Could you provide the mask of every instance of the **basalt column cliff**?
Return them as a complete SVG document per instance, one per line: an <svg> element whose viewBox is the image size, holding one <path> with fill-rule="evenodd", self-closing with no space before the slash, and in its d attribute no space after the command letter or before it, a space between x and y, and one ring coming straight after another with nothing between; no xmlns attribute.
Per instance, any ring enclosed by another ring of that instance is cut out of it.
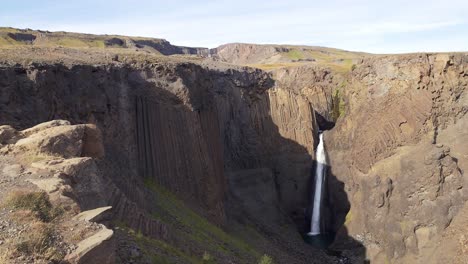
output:
<svg viewBox="0 0 468 264"><path fill-rule="evenodd" d="M317 128L313 108L305 98L290 91L274 87L274 82L269 75L259 70L234 68L215 68L189 63L155 62L150 64L121 65L117 64L91 66L85 65L4 65L1 70L2 90L2 123L18 129L24 129L49 120L69 120L72 124L93 123L101 132L105 156L96 160L100 176L101 199L84 204L79 203L81 197L75 197L83 211L111 205L111 221L105 225L116 231L117 258L123 261L136 258L125 251L134 248L147 253L138 255L138 261L145 262L153 254L176 262L182 255L201 259L204 254L220 261L246 261L253 264L266 253L279 261L302 263L314 257L318 262L333 259L303 243L295 218L305 223L303 210L307 207L308 183L312 165ZM157 248L154 243L169 245L181 251L177 255L161 246ZM132 238L131 232L141 234L148 239ZM20 165L27 168L30 163Z"/></svg>

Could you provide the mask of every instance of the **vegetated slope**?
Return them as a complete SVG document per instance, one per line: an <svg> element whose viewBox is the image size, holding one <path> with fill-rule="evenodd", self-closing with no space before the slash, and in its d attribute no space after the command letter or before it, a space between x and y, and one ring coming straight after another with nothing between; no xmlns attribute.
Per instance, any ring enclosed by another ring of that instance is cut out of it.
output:
<svg viewBox="0 0 468 264"><path fill-rule="evenodd" d="M99 35L64 32L54 32L38 30L7 28L0 28L0 47L16 47L21 46L44 47L48 47L83 48L88 48L107 49L111 48L126 49L130 49L134 51L143 51L167 55L181 54L190 55L207 55L208 49L204 48L193 48L177 46L172 45L167 41L163 39L152 38L132 37L112 35Z"/></svg>
<svg viewBox="0 0 468 264"><path fill-rule="evenodd" d="M353 65L360 61L364 56L370 56L370 54L355 52L323 47L285 45L266 45L239 43L224 44L210 51L212 55L222 61L235 64L252 66L268 70L278 68L305 65L320 65L324 67L330 67L337 71L349 71Z"/></svg>
<svg viewBox="0 0 468 264"><path fill-rule="evenodd" d="M29 47L46 48L69 48L87 50L93 49L104 50L118 49L166 55L194 55L233 64L250 66L268 70L272 69L304 65L319 65L332 68L337 71L345 72L349 70L365 56L372 56L368 54L323 47L282 45L265 45L238 43L225 44L213 49L184 47L172 45L167 40L154 38L120 36L116 35L99 35L64 32L54 32L39 30L7 28L0 28L0 47L7 48Z"/></svg>

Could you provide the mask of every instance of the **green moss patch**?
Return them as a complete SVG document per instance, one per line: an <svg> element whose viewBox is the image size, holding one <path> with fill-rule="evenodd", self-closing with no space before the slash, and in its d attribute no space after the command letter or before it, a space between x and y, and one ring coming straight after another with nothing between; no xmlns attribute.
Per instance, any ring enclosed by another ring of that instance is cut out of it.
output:
<svg viewBox="0 0 468 264"><path fill-rule="evenodd" d="M345 103L342 97L342 93L340 90L340 89L344 89L345 85L344 82L339 89L336 89L332 99L333 104L332 113L332 118L336 123L336 121L340 116L344 116L345 114Z"/></svg>

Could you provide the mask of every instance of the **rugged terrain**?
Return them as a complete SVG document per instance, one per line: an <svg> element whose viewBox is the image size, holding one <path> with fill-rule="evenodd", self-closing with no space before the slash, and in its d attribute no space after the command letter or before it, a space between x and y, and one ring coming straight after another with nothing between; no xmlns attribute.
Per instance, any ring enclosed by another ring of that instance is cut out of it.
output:
<svg viewBox="0 0 468 264"><path fill-rule="evenodd" d="M467 178L464 173L467 168L467 127L468 97L466 93L468 82L467 74L468 58L465 54L416 54L405 56L391 56L365 60L355 70L345 85L346 114L326 136L333 174L345 183L351 203L351 209L347 226L353 237L359 236L368 250L370 258L380 262L417 263L463 263L467 261L466 218Z"/></svg>
<svg viewBox="0 0 468 264"><path fill-rule="evenodd" d="M0 182L2 205L0 224L6 228L0 239L1 261L22 263L30 254L20 244L33 239L14 240L15 234L35 228L30 222L52 228L49 248L56 249L57 254L34 253L37 263L60 259L85 263L110 251L108 263L255 263L272 259L278 263L465 263L468 255L466 169L468 155L466 117L468 106L466 91L468 83L468 54L432 54L374 55L316 47L242 44L227 44L214 49L176 47L164 40L10 29L3 28L0 35L0 138L2 156L0 162ZM327 178L326 219L329 231L338 235L328 251L317 249L304 243L301 235L308 231L309 190L319 129L324 130L330 168ZM45 220L18 221L20 212L36 218L34 209L15 206L14 197L31 193L43 199L45 192L47 208L61 208L61 213ZM88 243L94 235L100 243ZM91 249L83 251L83 243ZM89 214L101 217L82 217Z"/></svg>

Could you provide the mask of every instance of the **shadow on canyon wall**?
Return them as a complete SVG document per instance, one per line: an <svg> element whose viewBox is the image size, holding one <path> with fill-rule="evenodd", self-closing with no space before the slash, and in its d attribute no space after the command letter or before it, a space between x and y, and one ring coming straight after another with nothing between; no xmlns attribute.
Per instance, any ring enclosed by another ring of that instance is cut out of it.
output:
<svg viewBox="0 0 468 264"><path fill-rule="evenodd" d="M0 69L0 123L23 128L54 119L66 119L76 124L94 122L102 131L107 156L98 164L115 188L110 195L110 201L122 219L149 236L171 240L171 228L161 222L154 224L150 218L154 196L144 188L143 179L149 177L178 195L198 212L230 232L235 232L230 224L251 225L270 240L268 245L254 245L276 257L279 263L295 263L282 261L300 260L320 262L315 249L301 241L301 235L308 232L307 210L314 162L308 150L297 142L281 135L280 129L290 126L287 119L292 117L291 110L297 111L298 116L304 114L297 106L293 95L289 98L269 97L266 91L274 86L274 80L257 72L258 79L238 70L220 71L207 69L191 64L181 64L173 71L167 67L147 69L136 69L93 66L76 66L69 68L61 65L33 66ZM330 172L327 178L327 190L325 219L330 219L328 230L337 233L337 238L328 253L334 255L347 251L358 259L365 260L365 246L349 236L343 224L350 205L342 183ZM170 78L175 71L187 88L191 107L186 106L174 91L169 91L155 82L153 78ZM27 71L37 71L33 81ZM277 111L278 118L273 121L271 111ZM275 250L278 249L294 257L285 256ZM185 241L172 241L180 247Z"/></svg>

